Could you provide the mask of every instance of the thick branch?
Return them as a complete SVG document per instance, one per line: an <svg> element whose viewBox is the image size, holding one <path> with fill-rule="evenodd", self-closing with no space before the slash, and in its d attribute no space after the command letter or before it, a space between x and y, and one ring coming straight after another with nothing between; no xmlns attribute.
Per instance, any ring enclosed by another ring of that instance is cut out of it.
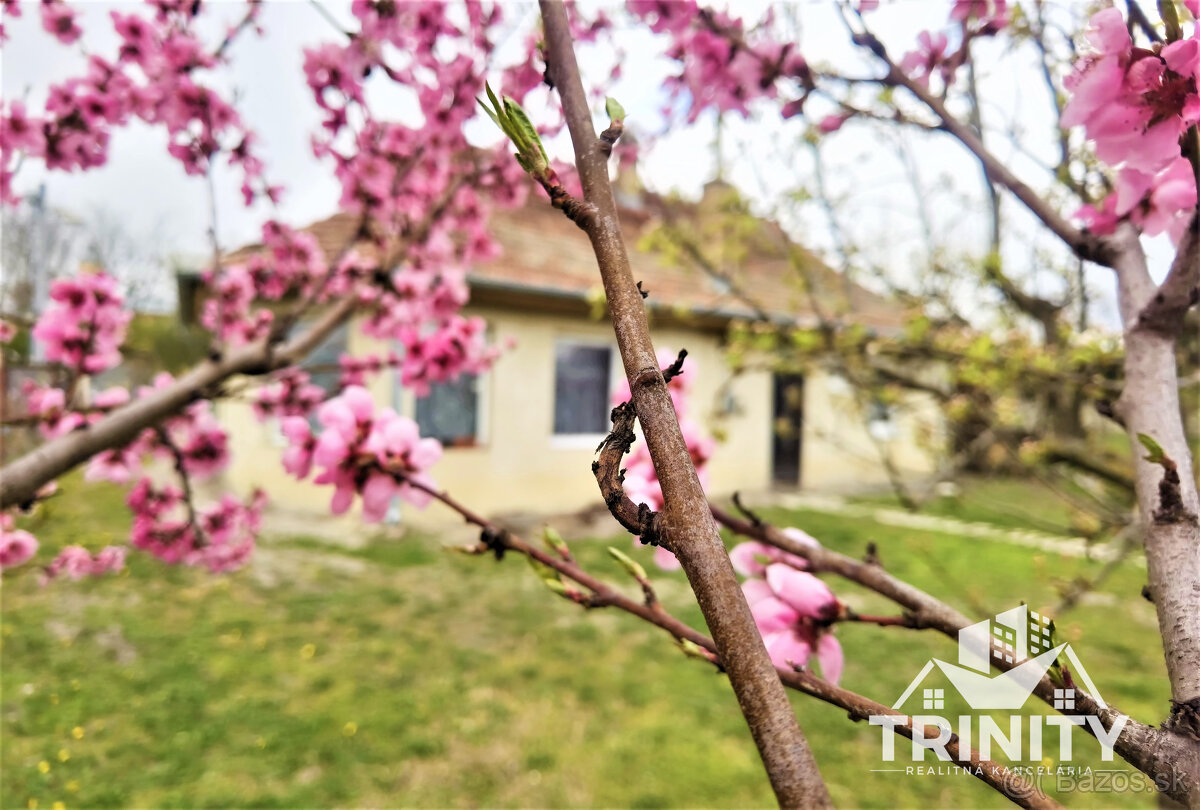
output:
<svg viewBox="0 0 1200 810"><path fill-rule="evenodd" d="M707 505L655 355L642 298L631 272L612 193L603 143L596 135L574 51L565 7L561 0L541 0L549 75L560 94L585 198L595 213L581 222L597 256L616 337L638 415L664 496L663 523L709 627L780 804L787 807L829 807L829 795L751 615Z"/></svg>
<svg viewBox="0 0 1200 810"><path fill-rule="evenodd" d="M1180 241L1177 254L1165 279L1149 303L1145 305L1136 321L1136 328L1160 332L1169 336L1178 334L1182 328L1186 312L1200 301L1200 212L1193 214L1189 226Z"/></svg>
<svg viewBox="0 0 1200 810"><path fill-rule="evenodd" d="M214 394L221 383L236 375L266 373L294 363L303 358L354 312L358 304L356 296L347 296L329 309L313 327L277 350L265 339L227 353L219 359L205 361L167 387L155 390L110 413L98 422L47 442L0 470L0 509L29 504L42 486L102 451L123 446L136 439L141 431L179 412L191 403Z"/></svg>
<svg viewBox="0 0 1200 810"><path fill-rule="evenodd" d="M1151 280L1136 229L1127 223L1118 228L1119 249L1116 262L1119 307L1125 328L1125 365L1126 389L1114 407L1127 427L1136 461L1135 478L1137 501L1146 527L1145 544L1150 589L1153 594L1176 714L1171 718L1193 718L1181 731L1193 735L1192 784L1200 784L1200 721L1196 720L1200 706L1200 522L1200 496L1196 488L1192 459L1182 422L1177 378L1176 341L1173 333L1142 327L1141 317L1160 292ZM1174 466L1179 483L1166 489L1178 503L1164 504L1160 487L1168 470L1143 456L1139 434L1151 437ZM1188 271L1177 264L1171 275L1178 279Z"/></svg>

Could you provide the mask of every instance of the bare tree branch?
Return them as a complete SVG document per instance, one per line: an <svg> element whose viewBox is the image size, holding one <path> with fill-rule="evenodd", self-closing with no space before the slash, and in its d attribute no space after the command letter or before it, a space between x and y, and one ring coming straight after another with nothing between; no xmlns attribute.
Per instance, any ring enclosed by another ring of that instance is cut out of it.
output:
<svg viewBox="0 0 1200 810"><path fill-rule="evenodd" d="M596 134L573 47L565 5L559 0L541 0L549 77L560 94L587 205L594 209L592 215L576 220L587 233L597 257L614 328L637 414L664 494L663 533L670 540L699 602L781 806L789 807L826 807L832 804L810 748L803 735L754 622L712 518L655 355L642 298L631 272L609 179L604 143Z"/></svg>

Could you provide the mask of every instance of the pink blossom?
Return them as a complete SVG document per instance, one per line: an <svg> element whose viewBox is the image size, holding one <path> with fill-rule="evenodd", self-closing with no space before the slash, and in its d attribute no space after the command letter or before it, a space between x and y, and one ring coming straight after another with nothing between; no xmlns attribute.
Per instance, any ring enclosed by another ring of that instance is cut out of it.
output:
<svg viewBox="0 0 1200 810"><path fill-rule="evenodd" d="M38 542L32 534L23 530L15 529L12 515L8 513L0 513L0 571L23 564L33 557L38 548Z"/></svg>
<svg viewBox="0 0 1200 810"><path fill-rule="evenodd" d="M1081 59L1065 83L1071 97L1060 120L1064 127L1083 126L1089 139L1095 142L1097 156L1110 165L1156 175L1180 155L1179 138L1185 128L1200 118L1200 99L1196 91L1196 72L1199 61L1195 39L1170 44L1159 53L1134 48L1120 11L1109 7L1092 16L1088 37L1095 51Z"/></svg>
<svg viewBox="0 0 1200 810"><path fill-rule="evenodd" d="M17 328L5 320L0 320L0 344L5 344L10 343L17 333Z"/></svg>
<svg viewBox="0 0 1200 810"><path fill-rule="evenodd" d="M284 453L282 461L284 469L290 474L301 480L306 479L311 470L315 443L307 419L300 416L292 416L282 420L280 424L281 433L290 445Z"/></svg>
<svg viewBox="0 0 1200 810"><path fill-rule="evenodd" d="M75 11L69 7L67 3L62 0L42 0L41 9L42 27L64 44L72 44L83 34L75 19Z"/></svg>
<svg viewBox="0 0 1200 810"><path fill-rule="evenodd" d="M51 305L42 313L32 331L33 338L43 342L47 359L82 373L94 374L117 365L120 361L120 348L132 313L123 310L123 300L117 291L117 280L110 275L101 273L81 273L75 277L55 281L50 289Z"/></svg>
<svg viewBox="0 0 1200 810"><path fill-rule="evenodd" d="M1178 243L1196 208L1197 196L1194 172L1190 161L1181 156L1155 177L1126 167L1117 174L1115 214L1119 217L1128 215L1133 222L1141 227L1146 234L1152 236L1167 232L1174 243Z"/></svg>
<svg viewBox="0 0 1200 810"><path fill-rule="evenodd" d="M1110 194L1101 201L1098 208L1090 204L1086 204L1077 209L1073 216L1084 222L1090 231L1099 235L1107 235L1114 232L1119 219L1116 213L1117 198L1115 194Z"/></svg>
<svg viewBox="0 0 1200 810"><path fill-rule="evenodd" d="M818 131L823 134L829 134L838 131L842 126L851 116L843 113L844 114L829 115L822 118L817 127Z"/></svg>
<svg viewBox="0 0 1200 810"><path fill-rule="evenodd" d="M351 386L318 408L318 419L323 429L314 439L297 416L284 421L284 434L290 445L285 463L290 472L303 478L314 463L322 469L313 482L335 487L330 510L339 515L349 509L356 493L362 497L364 520L375 523L384 517L393 496L397 496L418 507L426 506L431 496L423 489L434 485L426 472L441 456L441 444L435 440L420 437L416 423L388 408L377 410L372 396L365 388Z"/></svg>
<svg viewBox="0 0 1200 810"><path fill-rule="evenodd" d="M141 474L141 447L130 445L126 447L102 451L91 458L85 471L84 478L89 481L107 481L119 484L126 484Z"/></svg>
<svg viewBox="0 0 1200 810"><path fill-rule="evenodd" d="M63 548L47 568L45 572L45 580L51 580L63 574L72 580L78 580L93 573L93 561L91 553L81 546L73 545Z"/></svg>
<svg viewBox="0 0 1200 810"><path fill-rule="evenodd" d="M797 569L808 569L807 559L757 541L741 542L728 553L736 571L744 576L755 577L763 576L767 566L776 563L782 563ZM785 533L794 532L802 534L798 529L786 529ZM805 534L803 535L814 544L817 542Z"/></svg>
<svg viewBox="0 0 1200 810"><path fill-rule="evenodd" d="M950 15L951 20L963 23L975 22L979 24L982 33L994 33L1008 24L1009 14L1007 0L955 0Z"/></svg>
<svg viewBox="0 0 1200 810"><path fill-rule="evenodd" d="M840 679L843 660L840 645L832 636L832 623L840 610L840 604L826 584L811 574L782 563L771 563L765 567L765 579L751 578L743 582L743 591L772 661L778 667L804 667L815 651L824 678L835 683Z"/></svg>
<svg viewBox="0 0 1200 810"><path fill-rule="evenodd" d="M900 70L909 75L918 83L925 87L929 86L929 80L935 70L942 72L943 79L948 84L952 79L952 72L945 67L945 61L947 57L948 40L945 34L923 31L918 34L917 49L906 53L899 64Z"/></svg>
<svg viewBox="0 0 1200 810"><path fill-rule="evenodd" d="M325 390L312 383L309 373L293 367L280 372L273 382L263 386L256 392L252 406L255 416L261 421L271 417L287 417L308 415L325 397Z"/></svg>

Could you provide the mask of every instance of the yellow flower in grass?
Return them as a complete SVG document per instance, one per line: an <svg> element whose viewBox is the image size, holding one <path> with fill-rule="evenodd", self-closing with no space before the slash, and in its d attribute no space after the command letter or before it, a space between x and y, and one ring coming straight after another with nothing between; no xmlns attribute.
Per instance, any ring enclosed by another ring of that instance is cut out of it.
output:
<svg viewBox="0 0 1200 810"><path fill-rule="evenodd" d="M80 789L80 783L76 780L71 780L66 783L66 790L71 793L77 793Z"/></svg>
<svg viewBox="0 0 1200 810"><path fill-rule="evenodd" d="M75 726L72 731L72 736L76 739L82 739L85 733L83 728L79 726Z"/></svg>
<svg viewBox="0 0 1200 810"><path fill-rule="evenodd" d="M58 752L58 759L62 762L67 762L70 758L70 752L66 749L60 749Z"/></svg>
<svg viewBox="0 0 1200 810"><path fill-rule="evenodd" d="M344 736L351 737L356 734L358 727L356 723L352 721L348 721L343 727L342 732Z"/></svg>
<svg viewBox="0 0 1200 810"><path fill-rule="evenodd" d="M65 810L65 805L62 801L58 801L53 803L52 810Z"/></svg>
<svg viewBox="0 0 1200 810"><path fill-rule="evenodd" d="M40 773L46 774L50 771L51 767L49 761L43 760L38 763L37 767Z"/></svg>
<svg viewBox="0 0 1200 810"><path fill-rule="evenodd" d="M315 655L316 649L316 644L308 643L303 646L300 651L300 654L303 659L311 659Z"/></svg>

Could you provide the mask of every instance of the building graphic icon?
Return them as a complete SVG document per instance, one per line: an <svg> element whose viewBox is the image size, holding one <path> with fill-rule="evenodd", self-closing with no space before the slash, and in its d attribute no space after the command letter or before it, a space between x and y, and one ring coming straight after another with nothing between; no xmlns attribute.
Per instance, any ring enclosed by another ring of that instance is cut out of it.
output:
<svg viewBox="0 0 1200 810"><path fill-rule="evenodd" d="M1053 645L1050 618L1021 605L959 630L958 664L935 659L929 660L891 708L899 709L936 666L946 676L973 710L1005 709L1014 710L1022 707L1042 678L1060 656L1064 656L1070 664L1072 676L1080 680L1102 709L1107 707L1069 643ZM924 689L922 693L922 709L934 711L944 709L944 689ZM1075 690L1055 689L1054 702L1056 709L1075 709ZM1004 671L993 677L990 673L993 664Z"/></svg>

